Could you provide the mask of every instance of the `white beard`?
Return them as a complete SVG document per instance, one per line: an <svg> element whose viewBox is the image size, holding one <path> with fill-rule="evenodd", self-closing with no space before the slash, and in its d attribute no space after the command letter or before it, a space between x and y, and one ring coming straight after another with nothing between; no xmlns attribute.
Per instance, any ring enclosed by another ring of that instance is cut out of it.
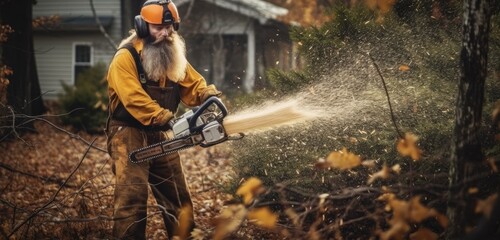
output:
<svg viewBox="0 0 500 240"><path fill-rule="evenodd" d="M185 78L187 63L185 41L175 32L168 38L153 42L148 39L144 40L144 46L142 52L142 62L144 70L148 78L153 81L157 81L163 77L167 76L170 81L177 82L181 81Z"/></svg>

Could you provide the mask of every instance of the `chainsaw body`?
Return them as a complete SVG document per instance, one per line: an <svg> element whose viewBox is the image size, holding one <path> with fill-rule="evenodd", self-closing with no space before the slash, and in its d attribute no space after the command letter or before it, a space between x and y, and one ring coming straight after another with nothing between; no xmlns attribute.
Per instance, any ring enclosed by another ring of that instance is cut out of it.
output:
<svg viewBox="0 0 500 240"><path fill-rule="evenodd" d="M228 136L222 123L227 114L227 109L218 97L209 97L201 106L193 108L189 110L178 118L172 120L168 123L172 130L174 137L173 139L155 144L133 151L129 155L130 162L137 163L153 159L177 151L197 145L204 147L208 147L228 140ZM240 133L240 138L244 136Z"/></svg>
<svg viewBox="0 0 500 240"><path fill-rule="evenodd" d="M223 119L227 116L227 110L224 104L216 97L211 97L200 106L189 110L178 118L171 120L169 124L173 132L175 139L197 134L201 134L204 140L202 144L204 146L209 146L217 143L227 137L226 133L222 124Z"/></svg>

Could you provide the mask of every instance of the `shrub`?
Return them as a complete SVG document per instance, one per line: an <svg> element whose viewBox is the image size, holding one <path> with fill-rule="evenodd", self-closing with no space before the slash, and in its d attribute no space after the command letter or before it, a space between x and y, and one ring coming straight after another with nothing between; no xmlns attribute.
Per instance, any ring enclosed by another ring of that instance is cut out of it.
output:
<svg viewBox="0 0 500 240"><path fill-rule="evenodd" d="M62 82L64 93L59 96L61 110L64 114L62 117L63 123L67 124L79 130L83 130L92 133L100 132L105 126L107 115L107 105L108 101L106 89L105 74L105 65L100 63L83 72L77 77L76 83L73 87Z"/></svg>

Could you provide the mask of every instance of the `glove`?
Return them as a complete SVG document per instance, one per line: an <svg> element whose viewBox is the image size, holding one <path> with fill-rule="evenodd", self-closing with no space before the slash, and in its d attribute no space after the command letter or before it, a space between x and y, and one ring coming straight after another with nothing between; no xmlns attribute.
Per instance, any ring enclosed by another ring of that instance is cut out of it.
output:
<svg viewBox="0 0 500 240"><path fill-rule="evenodd" d="M208 88L201 96L201 102L205 102L209 97L214 96L220 97L222 94L223 93L214 88Z"/></svg>
<svg viewBox="0 0 500 240"><path fill-rule="evenodd" d="M164 109L153 121L152 125L158 127L159 130L164 131L169 130L170 128L169 122L174 116L172 112L166 109Z"/></svg>

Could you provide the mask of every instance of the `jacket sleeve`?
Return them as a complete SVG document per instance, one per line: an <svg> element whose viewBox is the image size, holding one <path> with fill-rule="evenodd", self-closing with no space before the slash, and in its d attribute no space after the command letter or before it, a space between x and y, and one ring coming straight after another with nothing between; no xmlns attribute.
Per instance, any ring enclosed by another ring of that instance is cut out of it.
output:
<svg viewBox="0 0 500 240"><path fill-rule="evenodd" d="M179 83L181 87L181 101L186 105L190 107L197 106L201 104L208 98L211 96L220 96L222 93L216 89L215 84L207 85L206 81L201 74L200 74L188 63L187 65L185 78L181 81Z"/></svg>
<svg viewBox="0 0 500 240"><path fill-rule="evenodd" d="M116 54L110 65L107 77L110 92L113 92L116 97L130 114L142 124L148 126L161 126L168 122L173 114L168 110L163 108L146 93L138 79L138 74L136 69L135 62L130 52L125 49L121 49ZM113 105L116 108L117 103Z"/></svg>

